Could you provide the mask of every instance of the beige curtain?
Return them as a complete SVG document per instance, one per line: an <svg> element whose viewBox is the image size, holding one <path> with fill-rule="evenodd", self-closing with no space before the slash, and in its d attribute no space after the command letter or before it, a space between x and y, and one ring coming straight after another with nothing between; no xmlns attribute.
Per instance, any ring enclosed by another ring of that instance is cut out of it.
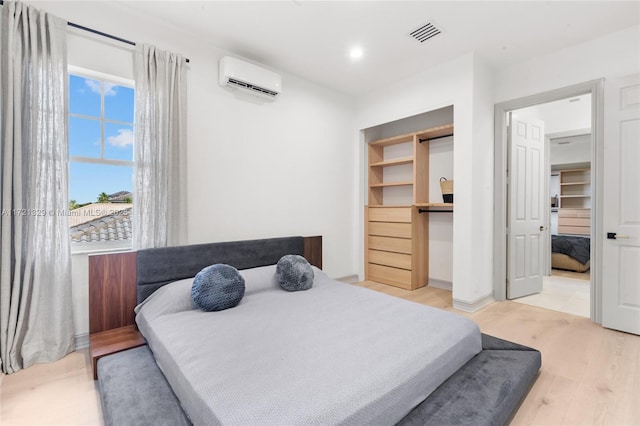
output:
<svg viewBox="0 0 640 426"><path fill-rule="evenodd" d="M169 246L186 243L186 160L185 155L186 133L186 70L185 59L180 55L163 51L148 45L138 45L136 49L135 72L136 95L135 93L135 165L133 224L133 249Z"/></svg>
<svg viewBox="0 0 640 426"><path fill-rule="evenodd" d="M20 2L5 2L2 11L0 58L1 103L0 116L1 211L0 222L0 364L3 372L11 373L36 363L57 360L74 349L74 336L72 311L69 233L67 218L63 213L68 206L68 158L66 120L67 83L66 36L66 22Z"/></svg>

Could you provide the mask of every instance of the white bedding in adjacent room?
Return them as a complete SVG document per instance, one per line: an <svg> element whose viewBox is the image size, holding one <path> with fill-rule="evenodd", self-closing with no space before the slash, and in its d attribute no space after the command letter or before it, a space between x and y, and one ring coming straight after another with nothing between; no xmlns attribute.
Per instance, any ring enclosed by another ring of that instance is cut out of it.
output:
<svg viewBox="0 0 640 426"><path fill-rule="evenodd" d="M316 267L313 287L308 291L290 292L281 289L275 281L275 265L242 271L246 284L246 295L237 307L219 312L204 312L196 308L191 301L191 278L164 286L136 308L138 325L185 411L195 425L270 425L395 424L465 363L481 350L481 337L477 325L465 317L333 280Z"/></svg>

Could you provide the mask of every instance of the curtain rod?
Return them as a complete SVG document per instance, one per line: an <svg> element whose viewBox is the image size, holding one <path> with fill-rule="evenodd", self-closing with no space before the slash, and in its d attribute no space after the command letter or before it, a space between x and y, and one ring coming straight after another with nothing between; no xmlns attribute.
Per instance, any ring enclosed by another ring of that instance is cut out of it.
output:
<svg viewBox="0 0 640 426"><path fill-rule="evenodd" d="M136 46L136 43L132 41L116 36L97 30L87 27L68 21L67 20L67 25L71 27L75 28L111 39L124 43L134 46ZM0 6L4 5L4 0L0 0ZM189 63L191 61L187 58L185 58L186 63Z"/></svg>

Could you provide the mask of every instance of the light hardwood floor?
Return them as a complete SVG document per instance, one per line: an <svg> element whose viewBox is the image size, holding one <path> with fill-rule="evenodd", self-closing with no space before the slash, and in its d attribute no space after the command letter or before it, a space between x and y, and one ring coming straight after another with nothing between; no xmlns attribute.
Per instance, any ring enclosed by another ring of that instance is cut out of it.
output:
<svg viewBox="0 0 640 426"><path fill-rule="evenodd" d="M4 377L0 383L0 425L38 425L102 425L102 415L97 385L93 378L87 349L66 355L62 360L48 364L38 364Z"/></svg>
<svg viewBox="0 0 640 426"><path fill-rule="evenodd" d="M543 308L589 318L590 316L590 308L591 290L589 281L578 280L557 275L543 276L543 288L541 292L516 299L513 301Z"/></svg>
<svg viewBox="0 0 640 426"><path fill-rule="evenodd" d="M579 280L588 281L590 280L590 270L580 273L580 272L560 270L561 269L551 269L551 276L557 276Z"/></svg>
<svg viewBox="0 0 640 426"><path fill-rule="evenodd" d="M492 304L477 312L471 314L455 311L476 321L484 333L534 347L542 352L542 365L541 373L512 421L512 425L640 425L640 337L605 329L585 318L508 301ZM17 373L0 379L0 425L95 425L101 423L100 404L87 355L84 351L74 353L55 363L35 366ZM412 292L372 282L363 282L358 285L427 305L453 311L450 292L433 288L423 288Z"/></svg>

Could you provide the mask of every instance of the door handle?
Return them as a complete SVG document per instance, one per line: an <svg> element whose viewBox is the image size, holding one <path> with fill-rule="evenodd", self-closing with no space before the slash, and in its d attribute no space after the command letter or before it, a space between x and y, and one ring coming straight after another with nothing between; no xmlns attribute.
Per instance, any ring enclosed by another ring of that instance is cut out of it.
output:
<svg viewBox="0 0 640 426"><path fill-rule="evenodd" d="M546 228L544 226L540 226L539 229L540 231L544 231Z"/></svg>
<svg viewBox="0 0 640 426"><path fill-rule="evenodd" d="M631 237L627 235L618 235L617 233L613 232L608 232L607 235L607 239L614 239L612 240L619 239L628 239Z"/></svg>

